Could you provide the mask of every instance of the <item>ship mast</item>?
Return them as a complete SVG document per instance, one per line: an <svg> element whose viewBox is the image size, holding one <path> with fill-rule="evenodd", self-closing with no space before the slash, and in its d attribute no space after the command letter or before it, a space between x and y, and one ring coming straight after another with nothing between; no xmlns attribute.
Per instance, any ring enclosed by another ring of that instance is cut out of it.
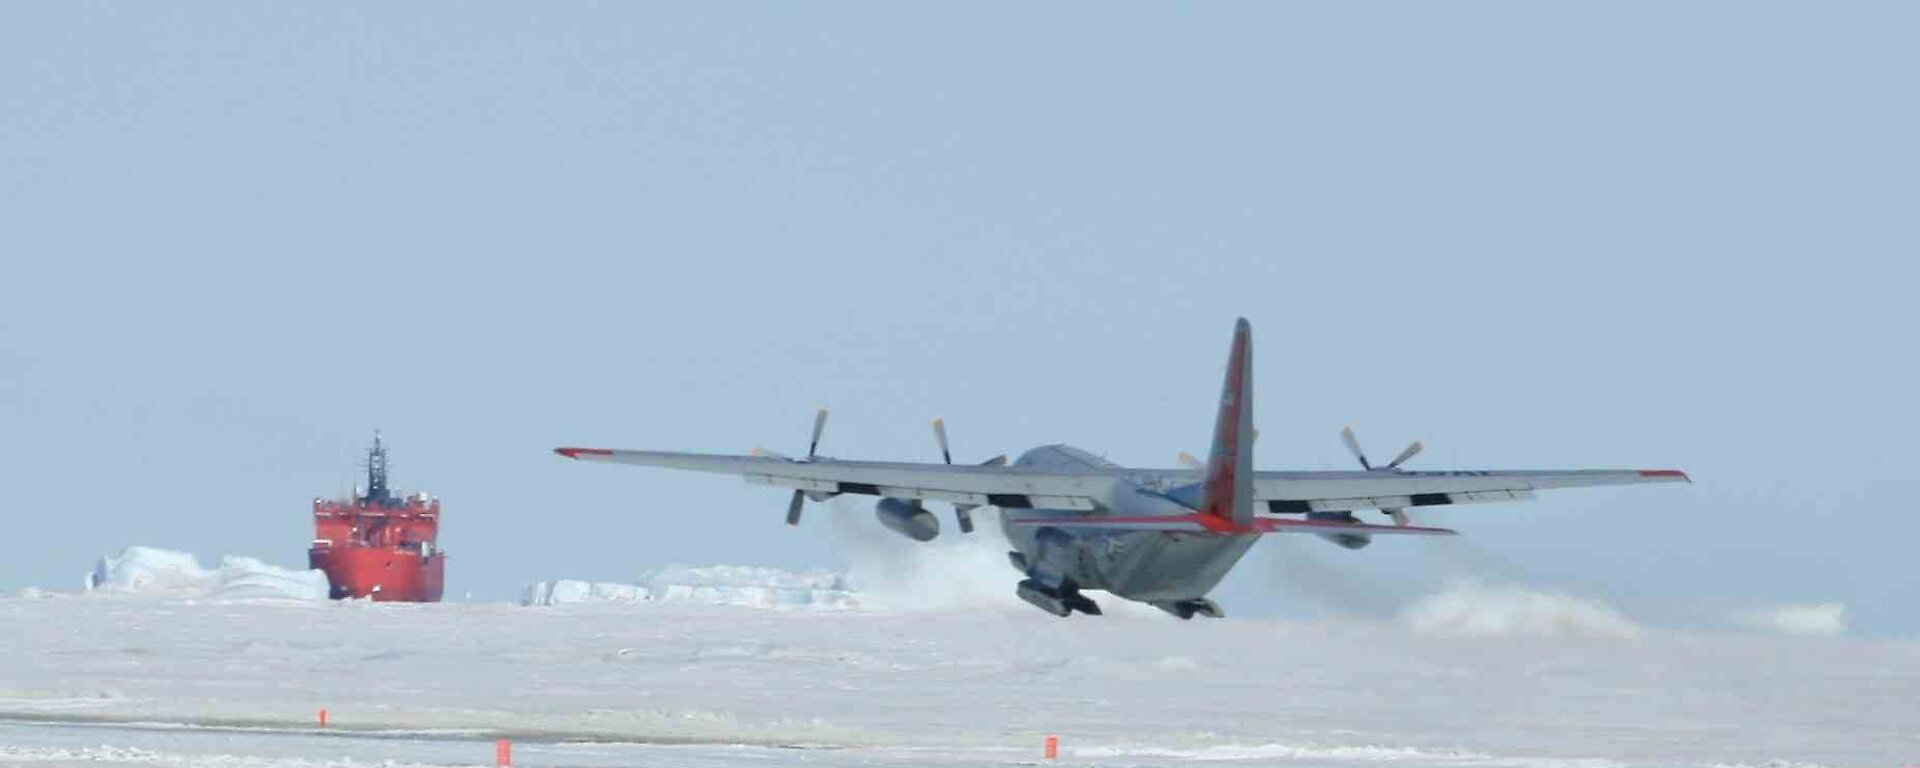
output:
<svg viewBox="0 0 1920 768"><path fill-rule="evenodd" d="M366 499L370 504L384 506L392 500L388 484L387 456L381 441L380 431L376 430L373 447L369 450L367 463L368 471L368 481Z"/></svg>

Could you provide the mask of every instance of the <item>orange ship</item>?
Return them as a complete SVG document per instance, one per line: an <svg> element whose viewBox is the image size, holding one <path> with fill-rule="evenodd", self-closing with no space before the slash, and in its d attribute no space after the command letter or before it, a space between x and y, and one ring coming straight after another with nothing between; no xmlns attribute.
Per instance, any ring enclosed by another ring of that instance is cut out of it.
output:
<svg viewBox="0 0 1920 768"><path fill-rule="evenodd" d="M309 567L326 572L333 599L360 598L399 602L439 602L443 594L445 554L436 547L441 501L425 493L395 496L388 486L386 453L377 432L368 456L368 480L364 493L356 493L351 500L313 500L313 513L316 535L309 552Z"/></svg>

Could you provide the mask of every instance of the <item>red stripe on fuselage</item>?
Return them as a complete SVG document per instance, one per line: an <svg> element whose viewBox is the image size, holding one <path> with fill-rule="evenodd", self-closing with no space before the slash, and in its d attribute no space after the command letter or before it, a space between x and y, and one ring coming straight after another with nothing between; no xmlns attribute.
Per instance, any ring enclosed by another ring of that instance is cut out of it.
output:
<svg viewBox="0 0 1920 768"><path fill-rule="evenodd" d="M608 449L585 448L571 447L563 447L554 449L554 453L573 459L577 459L583 455L594 455L603 456L612 455L613 451Z"/></svg>

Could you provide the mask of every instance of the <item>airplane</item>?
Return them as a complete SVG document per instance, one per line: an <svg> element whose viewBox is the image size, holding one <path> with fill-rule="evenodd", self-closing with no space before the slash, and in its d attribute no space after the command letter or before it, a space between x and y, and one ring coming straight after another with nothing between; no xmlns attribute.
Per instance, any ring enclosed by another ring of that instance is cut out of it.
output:
<svg viewBox="0 0 1920 768"><path fill-rule="evenodd" d="M943 464L838 460L818 454L827 411L817 412L806 457L794 459L766 451L737 455L563 447L554 452L571 459L738 475L752 483L792 489L786 521L797 526L805 503L846 495L877 496L876 517L886 528L919 542L936 539L941 524L926 502L950 503L962 534L974 531L972 510L985 506L998 507L1012 566L1022 574L1016 596L1055 616L1103 613L1085 591L1100 590L1123 599L1150 604L1182 619L1225 616L1220 606L1206 596L1263 534L1312 533L1348 549L1360 549L1378 535L1452 536L1457 531L1413 524L1408 508L1525 500L1541 489L1643 483L1692 482L1684 472L1670 469L1628 470L1409 471L1400 466L1423 449L1417 440L1383 466L1369 461L1350 428L1342 431L1343 440L1362 468L1358 471L1255 471L1251 324L1241 317L1234 330L1209 453L1205 463L1181 453L1182 469L1124 468L1082 449L1059 444L1034 448L1009 465L1004 454L979 464L953 464L942 420L932 422ZM1375 509L1389 517L1389 524L1364 523L1354 512Z"/></svg>

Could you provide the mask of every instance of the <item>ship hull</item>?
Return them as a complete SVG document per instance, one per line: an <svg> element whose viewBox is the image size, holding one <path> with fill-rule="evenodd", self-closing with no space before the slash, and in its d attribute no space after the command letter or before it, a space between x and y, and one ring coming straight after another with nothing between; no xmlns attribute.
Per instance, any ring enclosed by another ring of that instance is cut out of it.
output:
<svg viewBox="0 0 1920 768"><path fill-rule="evenodd" d="M367 598L380 602L439 602L443 596L445 555L439 552L425 557L417 550L348 546L314 546L309 553L309 566L325 572L331 585L331 595L334 599Z"/></svg>

